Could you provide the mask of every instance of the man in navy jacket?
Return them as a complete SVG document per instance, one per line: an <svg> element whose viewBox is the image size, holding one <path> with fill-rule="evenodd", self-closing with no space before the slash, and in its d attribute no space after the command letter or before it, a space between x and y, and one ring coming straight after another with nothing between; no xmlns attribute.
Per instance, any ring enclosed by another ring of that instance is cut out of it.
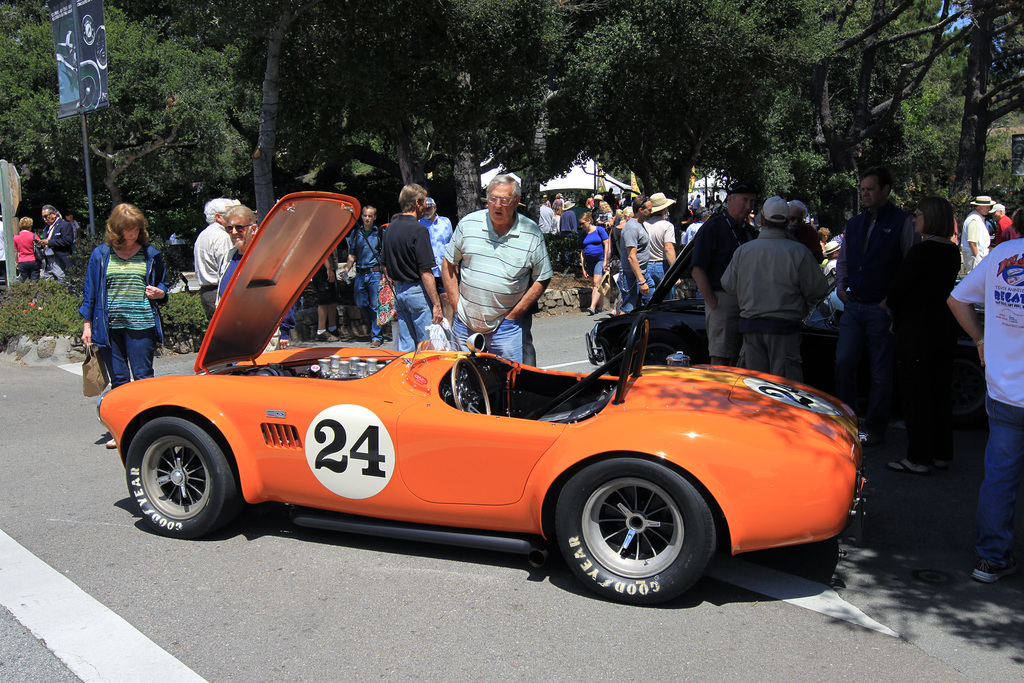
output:
<svg viewBox="0 0 1024 683"><path fill-rule="evenodd" d="M889 422L894 368L895 337L890 330L889 314L882 306L899 264L914 242L913 216L888 201L893 178L885 167L871 167L860 176L861 201L865 210L847 223L836 267L836 290L845 307L841 318L835 365L837 396L855 410L862 419L862 430L867 432L865 444L871 446L882 443ZM857 368L866 349L870 366L870 389L867 410L863 413L858 407Z"/></svg>
<svg viewBox="0 0 1024 683"><path fill-rule="evenodd" d="M42 209L41 214L44 221L47 225L46 236L40 240L40 245L44 250L46 258L46 278L63 281L71 263L71 254L74 244L74 230L72 224L63 219L52 205L45 205Z"/></svg>

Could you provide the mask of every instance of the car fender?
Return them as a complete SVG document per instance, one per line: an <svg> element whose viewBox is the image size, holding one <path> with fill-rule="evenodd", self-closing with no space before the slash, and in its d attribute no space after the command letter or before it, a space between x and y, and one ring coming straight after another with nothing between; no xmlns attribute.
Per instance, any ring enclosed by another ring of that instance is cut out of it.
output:
<svg viewBox="0 0 1024 683"><path fill-rule="evenodd" d="M251 502L261 500L264 488L263 478L253 459L246 456L245 439L232 421L227 418L219 396L189 390L189 402L185 406L181 400L182 392L176 389L179 380L185 378L195 381L195 376L153 378L129 383L107 393L100 402L100 419L110 430L118 444L123 462L132 438L142 424L159 415L179 415L200 423L204 421L219 433L228 449L227 455L233 463L239 478L244 498ZM127 433L128 439L123 441Z"/></svg>
<svg viewBox="0 0 1024 683"><path fill-rule="evenodd" d="M628 454L668 463L704 488L719 508L728 524L733 553L784 545L797 533L820 541L842 531L853 495L857 471L844 443L833 443L817 436L803 439L788 430L751 421L737 426L736 414L703 412L692 417L661 409L631 410L629 401L622 407L608 406L597 419L570 426L534 471L531 481L536 501L543 501L551 484L597 459ZM764 453L778 453L770 459Z"/></svg>

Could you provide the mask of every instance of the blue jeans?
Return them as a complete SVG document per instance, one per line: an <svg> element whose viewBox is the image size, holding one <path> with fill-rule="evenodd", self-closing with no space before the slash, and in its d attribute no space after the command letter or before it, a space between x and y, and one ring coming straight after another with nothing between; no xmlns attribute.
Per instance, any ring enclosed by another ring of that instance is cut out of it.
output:
<svg viewBox="0 0 1024 683"><path fill-rule="evenodd" d="M432 313L431 306L422 288L421 282L400 282L394 281L396 315L398 326L397 348L400 352L407 353L415 350L419 342L429 339L426 329L432 322Z"/></svg>
<svg viewBox="0 0 1024 683"><path fill-rule="evenodd" d="M985 454L985 475L980 489L975 525L977 541L976 549L980 558L989 560L998 565L1004 565L1011 559L1014 531L1014 512L1024 464L1024 408L1001 402L986 396L986 407L989 417L990 433Z"/></svg>
<svg viewBox="0 0 1024 683"><path fill-rule="evenodd" d="M647 277L657 286L663 278L665 273L665 267L663 261L655 261L653 260L648 263L647 270Z"/></svg>
<svg viewBox="0 0 1024 683"><path fill-rule="evenodd" d="M890 330L889 314L877 304L862 303L847 301L840 322L840 330L837 344L835 371L837 396L865 420L867 431L882 436L887 429L890 415L894 370L895 337ZM866 349L870 368L870 390L866 414L858 409L857 368Z"/></svg>
<svg viewBox="0 0 1024 683"><path fill-rule="evenodd" d="M641 296L638 283L634 276L632 269L627 260L622 267L622 276L625 286L622 291L622 312L630 312L636 307L638 303L645 304L649 301L653 292L655 286L649 271L642 271L649 288L647 295Z"/></svg>
<svg viewBox="0 0 1024 683"><path fill-rule="evenodd" d="M652 261L648 262L647 271L648 280L651 288L651 293L653 293L653 289L659 285L663 278L668 268L665 261ZM671 300L675 298L674 293L674 289L665 296L665 301Z"/></svg>
<svg viewBox="0 0 1024 683"><path fill-rule="evenodd" d="M513 319L504 318L496 330L484 335L486 342L486 351L516 362L523 362L523 331L520 319ZM457 350L464 351L466 347L465 343L466 339L471 333L467 326L456 315L452 327L452 336Z"/></svg>
<svg viewBox="0 0 1024 683"><path fill-rule="evenodd" d="M354 293L355 303L365 319L369 320L373 340L380 340L382 336L380 326L377 321L376 307L379 303L380 273L376 272L368 272L357 275L354 280Z"/></svg>
<svg viewBox="0 0 1024 683"><path fill-rule="evenodd" d="M98 347L107 369L112 389L134 380L149 378L154 376L153 363L157 342L155 327L144 330L132 330L120 328L108 329L108 346Z"/></svg>

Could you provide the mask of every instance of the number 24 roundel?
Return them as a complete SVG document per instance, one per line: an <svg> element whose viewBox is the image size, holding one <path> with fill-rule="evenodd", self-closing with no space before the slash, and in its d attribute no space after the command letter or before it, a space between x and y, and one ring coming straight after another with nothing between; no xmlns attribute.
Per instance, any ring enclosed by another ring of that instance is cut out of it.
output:
<svg viewBox="0 0 1024 683"><path fill-rule="evenodd" d="M307 429L304 442L307 461L313 474L327 489L340 496L353 499L369 498L381 492L390 480L394 466L394 443L383 422L371 411L359 405L337 405L327 408L318 414Z"/></svg>

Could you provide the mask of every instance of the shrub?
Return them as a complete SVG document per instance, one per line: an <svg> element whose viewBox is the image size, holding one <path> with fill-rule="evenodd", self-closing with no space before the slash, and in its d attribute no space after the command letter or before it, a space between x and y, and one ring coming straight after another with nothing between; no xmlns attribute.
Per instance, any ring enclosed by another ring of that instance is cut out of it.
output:
<svg viewBox="0 0 1024 683"><path fill-rule="evenodd" d="M580 263L581 238L579 234L572 232L561 232L544 235L552 268L556 272L568 274L580 274L582 270Z"/></svg>
<svg viewBox="0 0 1024 683"><path fill-rule="evenodd" d="M164 344L169 347L176 348L181 344L197 351L207 328L207 320L198 295L183 293L169 294L167 302L160 309L164 335Z"/></svg>
<svg viewBox="0 0 1024 683"><path fill-rule="evenodd" d="M43 336L64 336L77 337L81 334L83 320L77 310L81 303L81 297L74 294L63 284L50 280L41 280L36 282L14 283L0 299L0 345L5 346L13 339L26 335L35 340Z"/></svg>

